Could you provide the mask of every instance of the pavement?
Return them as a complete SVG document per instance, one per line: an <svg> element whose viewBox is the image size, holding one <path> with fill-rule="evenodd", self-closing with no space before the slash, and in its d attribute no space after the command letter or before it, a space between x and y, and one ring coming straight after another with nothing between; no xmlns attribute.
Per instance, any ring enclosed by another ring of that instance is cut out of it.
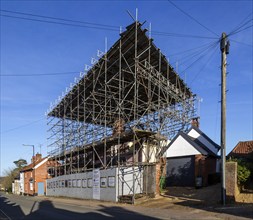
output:
<svg viewBox="0 0 253 220"><path fill-rule="evenodd" d="M13 195L0 193L0 219L39 219L75 219L107 219L112 218L121 220L128 219L134 220L137 219L146 219L150 220L163 219L210 219L214 220L219 219L253 219L253 205L251 204L244 205L214 206L207 207L203 206L195 207L188 206L183 203L175 203L167 202L172 199L161 196L137 205L121 204L117 203L89 200L85 200L57 197L34 197ZM163 200L163 204L162 206L161 200Z"/></svg>

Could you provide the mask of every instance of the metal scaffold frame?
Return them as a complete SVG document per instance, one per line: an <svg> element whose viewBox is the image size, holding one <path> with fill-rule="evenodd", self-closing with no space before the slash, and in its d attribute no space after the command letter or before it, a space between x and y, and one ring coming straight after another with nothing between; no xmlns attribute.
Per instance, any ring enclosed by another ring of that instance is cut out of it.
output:
<svg viewBox="0 0 253 220"><path fill-rule="evenodd" d="M136 167L146 167L157 162L166 150L167 142L181 130L185 130L189 125L192 118L196 116L196 97L177 74L162 53L154 44L152 38L146 35L147 30L142 28L142 24L137 21L127 27L125 31L120 34L120 38L109 50L104 52L98 51L98 59L92 59L93 67L86 67L85 73L80 73L80 79L75 79L75 83L51 106L47 113L49 130L49 143L48 147L50 158L58 162L53 171L53 176L58 176L89 171L95 169L106 169L114 167L133 167L133 180L137 178ZM143 181L133 181L133 184L139 184ZM135 185L131 193L135 195ZM147 185L149 180L144 180Z"/></svg>

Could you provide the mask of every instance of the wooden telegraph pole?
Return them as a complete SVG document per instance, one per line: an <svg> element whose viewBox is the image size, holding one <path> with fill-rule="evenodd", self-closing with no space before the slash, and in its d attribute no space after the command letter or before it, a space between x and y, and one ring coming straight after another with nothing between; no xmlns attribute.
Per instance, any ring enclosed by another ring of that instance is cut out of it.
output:
<svg viewBox="0 0 253 220"><path fill-rule="evenodd" d="M222 36L220 41L221 59L221 161L222 173L221 178L222 182L221 187L221 200L223 205L227 204L226 203L226 195L225 176L225 172L226 152L226 73L226 68L227 64L226 55L229 54L229 48L230 44L227 38L227 37L226 33L222 33Z"/></svg>

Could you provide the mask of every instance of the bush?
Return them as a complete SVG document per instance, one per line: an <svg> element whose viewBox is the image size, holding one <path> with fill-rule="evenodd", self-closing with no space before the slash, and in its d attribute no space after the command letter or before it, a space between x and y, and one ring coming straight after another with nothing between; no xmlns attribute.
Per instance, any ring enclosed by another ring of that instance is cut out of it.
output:
<svg viewBox="0 0 253 220"><path fill-rule="evenodd" d="M251 173L247 165L242 163L238 163L238 168L237 172L238 176L238 181L239 185L243 185L249 178L251 174Z"/></svg>
<svg viewBox="0 0 253 220"><path fill-rule="evenodd" d="M241 159L230 159L229 161L237 162L237 175L238 185L242 186L250 177L251 176L252 164Z"/></svg>
<svg viewBox="0 0 253 220"><path fill-rule="evenodd" d="M166 188L166 177L162 176L160 178L160 188L161 190Z"/></svg>

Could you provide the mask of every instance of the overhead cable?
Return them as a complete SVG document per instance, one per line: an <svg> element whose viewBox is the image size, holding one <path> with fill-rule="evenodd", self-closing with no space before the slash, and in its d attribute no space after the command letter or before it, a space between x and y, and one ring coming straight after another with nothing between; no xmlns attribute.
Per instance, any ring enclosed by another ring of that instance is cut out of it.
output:
<svg viewBox="0 0 253 220"><path fill-rule="evenodd" d="M189 14L180 8L174 3L170 0L167 1L180 11L187 16L200 25L211 33L217 36L219 35L217 34L213 31L201 23Z"/></svg>
<svg viewBox="0 0 253 220"><path fill-rule="evenodd" d="M6 17L18 19L34 21L46 23L57 24L69 26L78 27L88 28L93 29L97 29L111 31L118 31L118 30L110 28L103 27L89 26L85 25L73 24L68 23L60 22L45 20L30 18L24 17L20 17L16 16L8 15L1 14L1 16Z"/></svg>
<svg viewBox="0 0 253 220"><path fill-rule="evenodd" d="M16 11L4 10L0 10L0 11L10 13L24 15L36 17L51 19L56 20L71 22L85 24L97 26L99 26L113 28L118 28L118 26L114 26L110 25L102 24L89 22L76 20L66 19L64 18L54 17L42 15L36 15L36 14L20 12Z"/></svg>
<svg viewBox="0 0 253 220"><path fill-rule="evenodd" d="M238 25L239 26L237 26L229 33L231 34L238 30L243 26L249 22L251 20L247 21L246 21L252 14L252 12L248 14Z"/></svg>
<svg viewBox="0 0 253 220"><path fill-rule="evenodd" d="M45 120L44 116L43 118L42 118L38 120L33 121L29 123L21 125L22 126L15 127L1 132L1 134L11 132L15 130L23 128L28 126L34 124L43 120Z"/></svg>
<svg viewBox="0 0 253 220"><path fill-rule="evenodd" d="M199 75L205 68L209 63L212 59L215 54L215 52L216 52L218 48L218 44L217 43L213 51L208 58L208 61L204 63L204 64L200 69L196 75L194 77L189 84L191 86L195 80ZM211 52L211 51L212 50L208 51Z"/></svg>
<svg viewBox="0 0 253 220"><path fill-rule="evenodd" d="M181 37L196 38L212 39L219 39L216 37L200 36L196 35L179 34L175 33L168 33L164 32L152 31L153 36L154 35L163 36L168 36Z"/></svg>
<svg viewBox="0 0 253 220"><path fill-rule="evenodd" d="M39 15L31 13L26 13L17 11L3 10L2 8L1 13L2 11L1 16L16 19L26 20L54 24L69 26L76 27L88 28L101 30L114 31L119 31L119 27L112 25L101 24L83 21L69 19L56 17L47 16L43 15ZM155 35L159 36L172 37L193 38L214 39L218 39L214 37L213 37L194 35L185 34L177 33L172 33L156 31L151 32Z"/></svg>
<svg viewBox="0 0 253 220"><path fill-rule="evenodd" d="M5 77L15 77L13 76L17 77L32 76L47 76L60 75L75 74L81 72L79 71L75 71L71 72L63 72L53 73L49 73L33 74L0 74L0 77L4 76Z"/></svg>

